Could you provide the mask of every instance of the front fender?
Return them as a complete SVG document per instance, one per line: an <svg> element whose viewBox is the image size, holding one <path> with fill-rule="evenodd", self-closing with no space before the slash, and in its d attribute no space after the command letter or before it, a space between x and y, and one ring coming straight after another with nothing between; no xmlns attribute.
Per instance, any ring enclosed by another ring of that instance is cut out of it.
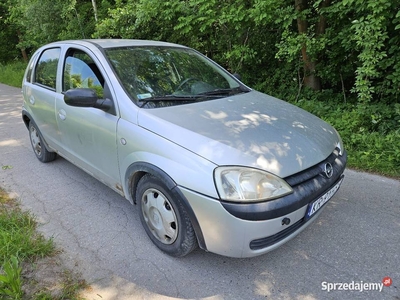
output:
<svg viewBox="0 0 400 300"><path fill-rule="evenodd" d="M180 189L171 177L166 173L162 170L156 166L146 162L136 162L131 164L126 171L125 177L125 181L124 185L128 191L130 201L136 204L135 193L137 185L140 179L146 174L150 174L156 177L162 181L175 197L179 197L180 201L183 205L190 219L192 226L195 231L198 243L200 248L207 250L207 249L202 231L196 216L186 197L185 197Z"/></svg>
<svg viewBox="0 0 400 300"><path fill-rule="evenodd" d="M150 174L162 180L169 190L172 190L177 185L170 176L162 170L156 166L146 162L135 162L129 166L125 173L125 179L124 186L126 191L127 191L126 195L129 197L128 200L136 205L136 200L134 196L136 190L137 184L143 175Z"/></svg>
<svg viewBox="0 0 400 300"><path fill-rule="evenodd" d="M119 119L117 133L118 149L118 157L121 179L124 184L124 192L128 200L133 202L130 194L132 191L126 181L126 172L134 164L139 162L148 164L156 167L166 173L176 185L208 196L212 198L218 198L213 175L214 170L217 166L213 163L165 138L154 133L144 128L123 119ZM139 166L143 167L143 164Z"/></svg>

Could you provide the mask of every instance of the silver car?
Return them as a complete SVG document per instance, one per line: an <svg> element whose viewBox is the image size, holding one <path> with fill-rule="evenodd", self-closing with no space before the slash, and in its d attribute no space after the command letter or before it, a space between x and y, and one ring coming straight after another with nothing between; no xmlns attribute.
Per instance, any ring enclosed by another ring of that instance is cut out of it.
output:
<svg viewBox="0 0 400 300"><path fill-rule="evenodd" d="M231 257L250 257L266 253L289 241L314 220L339 188L342 181L347 158L341 139L335 129L315 116L285 102L251 89L218 65L198 52L185 46L163 42L136 40L77 40L52 43L37 50L32 57L25 72L22 88L24 98L22 117L28 129L34 153L41 162L50 162L60 155L99 180L137 206L144 229L154 244L164 252L177 257L186 255L198 246L204 250Z"/></svg>

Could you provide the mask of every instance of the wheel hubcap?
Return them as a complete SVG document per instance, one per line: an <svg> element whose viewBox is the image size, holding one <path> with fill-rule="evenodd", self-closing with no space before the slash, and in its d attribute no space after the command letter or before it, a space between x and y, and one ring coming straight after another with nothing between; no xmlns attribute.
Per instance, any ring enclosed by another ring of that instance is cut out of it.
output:
<svg viewBox="0 0 400 300"><path fill-rule="evenodd" d="M42 149L39 135L37 131L34 127L31 127L30 136L31 142L34 150L37 155L40 156L42 151Z"/></svg>
<svg viewBox="0 0 400 300"><path fill-rule="evenodd" d="M168 199L159 191L155 189L147 189L143 195L142 200L142 213L145 221L148 227L154 236L161 242L165 244L172 244L176 240L178 232L177 222L177 218L172 206Z"/></svg>

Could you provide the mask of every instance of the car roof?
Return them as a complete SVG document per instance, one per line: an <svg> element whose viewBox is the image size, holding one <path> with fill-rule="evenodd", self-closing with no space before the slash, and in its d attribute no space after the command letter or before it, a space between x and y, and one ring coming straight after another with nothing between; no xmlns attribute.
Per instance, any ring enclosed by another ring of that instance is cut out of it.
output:
<svg viewBox="0 0 400 300"><path fill-rule="evenodd" d="M169 46L180 47L184 47L184 46L176 44L166 42L147 40L124 39L92 39L90 40L86 40L88 41L96 44L103 48L121 47L132 46Z"/></svg>
<svg viewBox="0 0 400 300"><path fill-rule="evenodd" d="M72 40L60 41L52 43L52 45L59 44L75 44L88 46L88 44L94 44L99 47L104 49L109 48L127 47L132 46L154 46L171 47L175 47L188 48L182 45L165 42L148 40L128 39L84 39L82 40Z"/></svg>

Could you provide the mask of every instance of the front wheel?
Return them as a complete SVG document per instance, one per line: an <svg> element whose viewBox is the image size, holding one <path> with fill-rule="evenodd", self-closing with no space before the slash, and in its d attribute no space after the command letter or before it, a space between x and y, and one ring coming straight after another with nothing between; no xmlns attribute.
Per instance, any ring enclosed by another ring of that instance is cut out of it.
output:
<svg viewBox="0 0 400 300"><path fill-rule="evenodd" d="M44 144L43 139L36 125L32 122L30 122L29 125L29 131L30 141L34 152L36 156L39 160L40 161L44 163L52 161L55 159L57 154L55 152L51 152L47 150Z"/></svg>
<svg viewBox="0 0 400 300"><path fill-rule="evenodd" d="M183 206L179 195L170 190L157 178L147 173L139 182L136 191L136 198L138 203L141 222L144 227L146 232L152 241L157 247L171 256L180 257L184 256L188 254L197 247L197 242L194 230L192 226L189 218Z"/></svg>

